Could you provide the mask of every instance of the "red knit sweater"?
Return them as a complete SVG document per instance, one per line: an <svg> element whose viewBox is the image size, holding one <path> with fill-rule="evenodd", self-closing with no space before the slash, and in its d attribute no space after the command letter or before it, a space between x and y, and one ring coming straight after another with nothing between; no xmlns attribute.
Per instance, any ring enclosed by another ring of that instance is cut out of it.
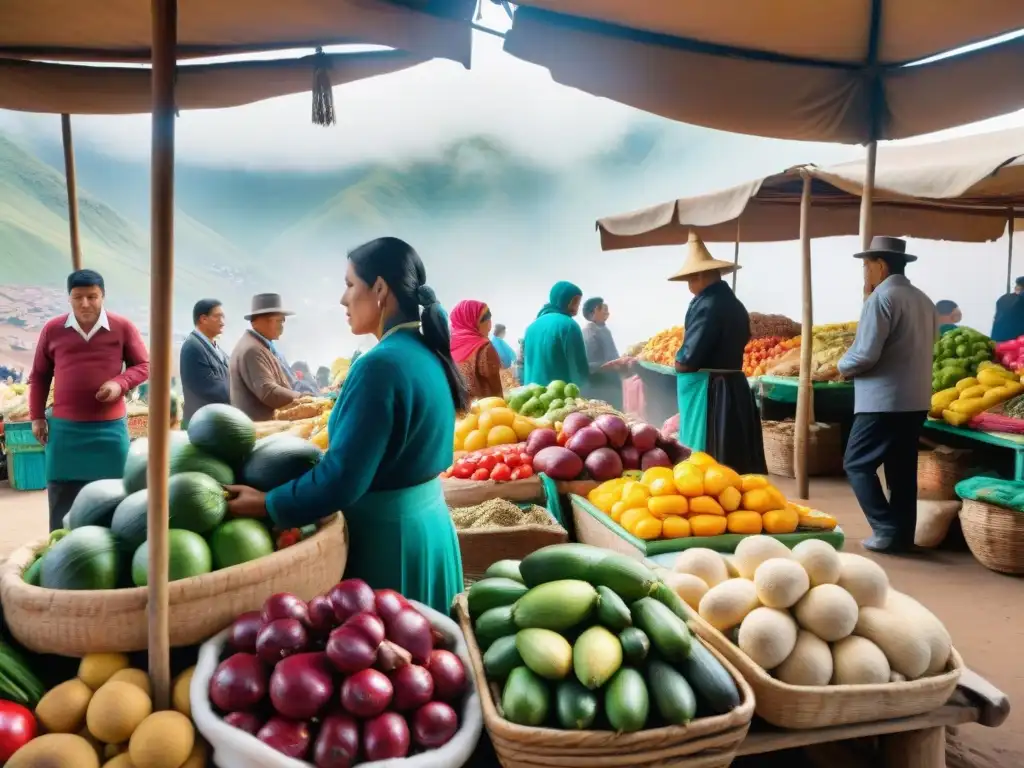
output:
<svg viewBox="0 0 1024 768"><path fill-rule="evenodd" d="M87 343L75 328L65 327L68 317L67 313L45 323L38 340L30 380L30 415L33 420L43 418L51 382L55 379L53 415L58 418L76 421L103 421L121 418L126 414L124 397L108 404L97 401L96 395L102 385L111 380L117 381L125 393L146 381L149 374L148 351L137 328L127 318L107 312L109 330L100 328Z"/></svg>

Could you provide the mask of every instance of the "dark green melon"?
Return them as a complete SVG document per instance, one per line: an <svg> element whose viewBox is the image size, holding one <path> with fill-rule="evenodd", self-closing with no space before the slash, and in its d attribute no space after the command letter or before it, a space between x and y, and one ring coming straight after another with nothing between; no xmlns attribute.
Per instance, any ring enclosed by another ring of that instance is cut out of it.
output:
<svg viewBox="0 0 1024 768"><path fill-rule="evenodd" d="M147 539L148 492L145 488L129 495L119 504L114 513L111 522L110 529L115 538L121 552L130 554L134 553L140 544Z"/></svg>
<svg viewBox="0 0 1024 768"><path fill-rule="evenodd" d="M268 440L259 440L242 469L242 483L262 491L267 492L302 476L318 464L324 452L311 443L293 435L281 435Z"/></svg>
<svg viewBox="0 0 1024 768"><path fill-rule="evenodd" d="M205 539L198 534L188 530L170 529L168 533L168 577L170 582L212 572L212 556L210 548ZM148 540L138 547L132 559L132 579L135 586L147 586L149 573L148 554Z"/></svg>
<svg viewBox="0 0 1024 768"><path fill-rule="evenodd" d="M219 482L208 475L198 472L185 472L171 476L168 487L170 527L177 529L181 529L203 534L211 530L223 521L227 508L225 491Z"/></svg>
<svg viewBox="0 0 1024 768"><path fill-rule="evenodd" d="M92 525L108 527L115 509L127 495L123 481L119 479L103 479L88 483L81 490L72 504L67 516L66 528L75 529Z"/></svg>
<svg viewBox="0 0 1024 768"><path fill-rule="evenodd" d="M201 472L210 476L221 484L233 484L235 480L235 473L228 464L206 453L190 443L186 434L182 432L172 432L170 451L170 475L186 472ZM124 475L125 490L130 494L147 488L148 444L143 438L134 442L129 452Z"/></svg>
<svg viewBox="0 0 1024 768"><path fill-rule="evenodd" d="M204 406L197 411L190 420L187 431L189 439L192 445L233 467L240 468L253 450L256 440L255 424L242 410L231 406L217 403Z"/></svg>
<svg viewBox="0 0 1024 768"><path fill-rule="evenodd" d="M110 530L99 526L86 526L73 530L49 549L43 558L39 582L43 588L70 590L98 590L113 589L117 586L120 568L120 556L115 538Z"/></svg>
<svg viewBox="0 0 1024 768"><path fill-rule="evenodd" d="M147 486L148 453L149 449L147 438L139 438L131 443L126 461L123 478L126 493L131 494L143 489ZM188 438L186 433L179 431L171 431L170 436L170 449L173 456L177 448L188 443Z"/></svg>

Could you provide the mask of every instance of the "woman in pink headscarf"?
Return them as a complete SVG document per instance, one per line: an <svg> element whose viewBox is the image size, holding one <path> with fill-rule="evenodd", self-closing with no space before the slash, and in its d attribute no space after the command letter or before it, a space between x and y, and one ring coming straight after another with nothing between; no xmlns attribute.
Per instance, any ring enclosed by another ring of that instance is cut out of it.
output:
<svg viewBox="0 0 1024 768"><path fill-rule="evenodd" d="M466 382L471 397L475 399L494 396L500 398L503 394L500 375L501 364L499 357L489 338L492 322L490 310L485 303L474 300L464 300L455 305L449 315L451 326L451 350L453 359Z"/></svg>

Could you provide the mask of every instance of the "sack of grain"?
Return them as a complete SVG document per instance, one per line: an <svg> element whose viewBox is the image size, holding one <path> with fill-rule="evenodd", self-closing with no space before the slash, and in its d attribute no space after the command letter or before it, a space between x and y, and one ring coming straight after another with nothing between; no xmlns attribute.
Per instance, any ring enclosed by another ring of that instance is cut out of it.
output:
<svg viewBox="0 0 1024 768"><path fill-rule="evenodd" d="M749 316L751 338L755 339L773 336L777 336L785 338L791 338L800 334L801 330L800 324L782 315L776 314L766 314L751 312Z"/></svg>

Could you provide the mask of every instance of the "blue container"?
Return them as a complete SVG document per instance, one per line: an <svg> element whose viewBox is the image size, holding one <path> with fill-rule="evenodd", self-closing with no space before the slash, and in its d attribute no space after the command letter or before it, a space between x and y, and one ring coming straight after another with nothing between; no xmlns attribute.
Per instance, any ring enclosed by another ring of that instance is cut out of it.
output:
<svg viewBox="0 0 1024 768"><path fill-rule="evenodd" d="M31 429L31 422L14 422L3 425L7 448L9 482L13 489L21 491L30 491L46 489L45 466L45 449L35 438Z"/></svg>

